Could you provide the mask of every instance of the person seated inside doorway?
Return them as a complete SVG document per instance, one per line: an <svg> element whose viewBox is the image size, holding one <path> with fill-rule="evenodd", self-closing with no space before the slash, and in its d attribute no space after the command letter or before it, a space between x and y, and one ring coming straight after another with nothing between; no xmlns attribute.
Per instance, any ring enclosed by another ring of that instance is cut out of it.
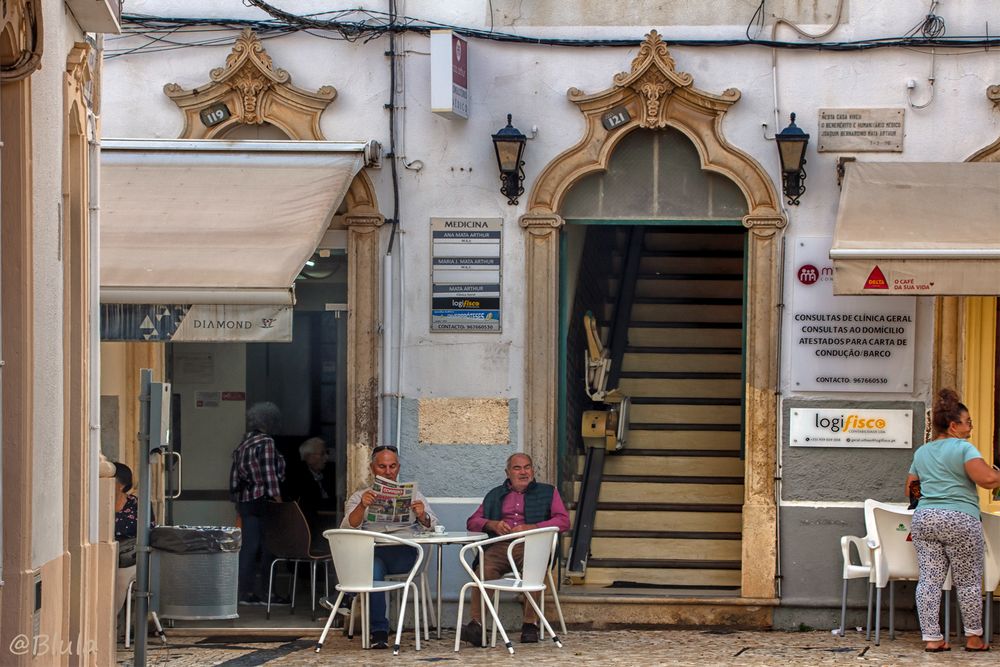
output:
<svg viewBox="0 0 1000 667"><path fill-rule="evenodd" d="M415 564L416 554L412 548L404 545L378 546L375 552L373 571L374 580L383 580L386 574L398 574L408 572ZM381 530L384 526L366 521L366 510L376 501L377 495L371 486L357 490L345 503L345 516L340 527L368 530ZM388 623L385 594L370 595L369 614L371 633L371 648L388 649ZM400 466L397 447L382 445L373 449L370 461L371 475L397 481L400 471ZM423 528L433 528L437 523L437 519L425 497L415 488L411 507L416 523Z"/></svg>
<svg viewBox="0 0 1000 667"><path fill-rule="evenodd" d="M296 500L300 507L308 523L314 544L324 544L326 540L321 536L324 530L336 527L336 481L335 466L329 459L326 443L322 438L314 437L306 440L299 446L300 461L287 471L287 492L283 494L286 500Z"/></svg>
<svg viewBox="0 0 1000 667"><path fill-rule="evenodd" d="M133 485L133 474L128 466L119 462L114 462L115 472L115 538L119 546L119 557L115 583L115 608L119 613L124 605L129 583L136 577L136 542L138 530L138 498L131 492ZM151 512L150 520L151 526L156 524Z"/></svg>
<svg viewBox="0 0 1000 667"><path fill-rule="evenodd" d="M555 486L535 481L533 462L530 456L524 453L516 453L507 458L504 482L487 493L482 503L467 521L467 530L471 532L485 532L494 537L540 528L555 526L561 533L570 529L570 520L564 504ZM510 571L507 553L509 543L500 541L485 548L483 554L483 574L485 580L498 579ZM471 621L461 628L461 640L476 646L482 646L481 604L479 589L472 588ZM525 598L523 609L523 620L520 643L537 643L540 637L535 610ZM517 545L513 552L515 564L520 568L523 561L523 545Z"/></svg>

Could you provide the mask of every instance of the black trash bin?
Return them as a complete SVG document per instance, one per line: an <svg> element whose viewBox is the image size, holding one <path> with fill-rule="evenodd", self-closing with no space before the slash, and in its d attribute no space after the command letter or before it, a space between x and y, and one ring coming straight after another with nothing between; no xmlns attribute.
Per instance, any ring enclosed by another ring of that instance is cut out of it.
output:
<svg viewBox="0 0 1000 667"><path fill-rule="evenodd" d="M151 529L150 545L159 558L159 616L165 619L194 620L232 619L238 617L237 609L239 554L241 543L241 529L233 527L163 526Z"/></svg>

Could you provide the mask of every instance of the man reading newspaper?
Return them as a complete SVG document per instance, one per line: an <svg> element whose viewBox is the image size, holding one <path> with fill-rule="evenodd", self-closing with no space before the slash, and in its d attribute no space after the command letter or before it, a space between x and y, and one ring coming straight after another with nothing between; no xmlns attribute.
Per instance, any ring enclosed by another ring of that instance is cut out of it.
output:
<svg viewBox="0 0 1000 667"><path fill-rule="evenodd" d="M438 522L426 499L419 491L415 483L401 483L397 481L400 469L397 448L390 446L378 446L373 449L370 466L374 481L372 486L358 490L347 500L342 527L386 532L407 528L431 528ZM403 545L379 546L374 553L374 580L383 580L386 574L397 574L409 571L413 566L416 556L412 548ZM388 624L385 595L370 595L369 611L371 634L371 648L388 649Z"/></svg>

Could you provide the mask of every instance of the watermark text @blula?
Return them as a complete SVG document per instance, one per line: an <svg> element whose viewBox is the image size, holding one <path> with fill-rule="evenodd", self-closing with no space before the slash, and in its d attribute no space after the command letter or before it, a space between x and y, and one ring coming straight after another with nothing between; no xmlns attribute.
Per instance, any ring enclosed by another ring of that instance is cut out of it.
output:
<svg viewBox="0 0 1000 667"><path fill-rule="evenodd" d="M75 641L51 637L45 634L41 634L33 638L25 634L18 634L11 641L7 648L11 654L18 656L29 655L76 655L91 654L97 652L97 641L91 638L85 641L78 637Z"/></svg>

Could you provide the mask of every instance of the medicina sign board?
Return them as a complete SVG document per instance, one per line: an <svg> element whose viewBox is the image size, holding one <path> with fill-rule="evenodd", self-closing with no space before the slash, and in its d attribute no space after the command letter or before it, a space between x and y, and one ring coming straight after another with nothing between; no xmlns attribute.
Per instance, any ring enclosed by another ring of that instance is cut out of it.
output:
<svg viewBox="0 0 1000 667"><path fill-rule="evenodd" d="M432 218L431 223L431 278L432 296L430 332L494 333L501 332L502 218Z"/></svg>

